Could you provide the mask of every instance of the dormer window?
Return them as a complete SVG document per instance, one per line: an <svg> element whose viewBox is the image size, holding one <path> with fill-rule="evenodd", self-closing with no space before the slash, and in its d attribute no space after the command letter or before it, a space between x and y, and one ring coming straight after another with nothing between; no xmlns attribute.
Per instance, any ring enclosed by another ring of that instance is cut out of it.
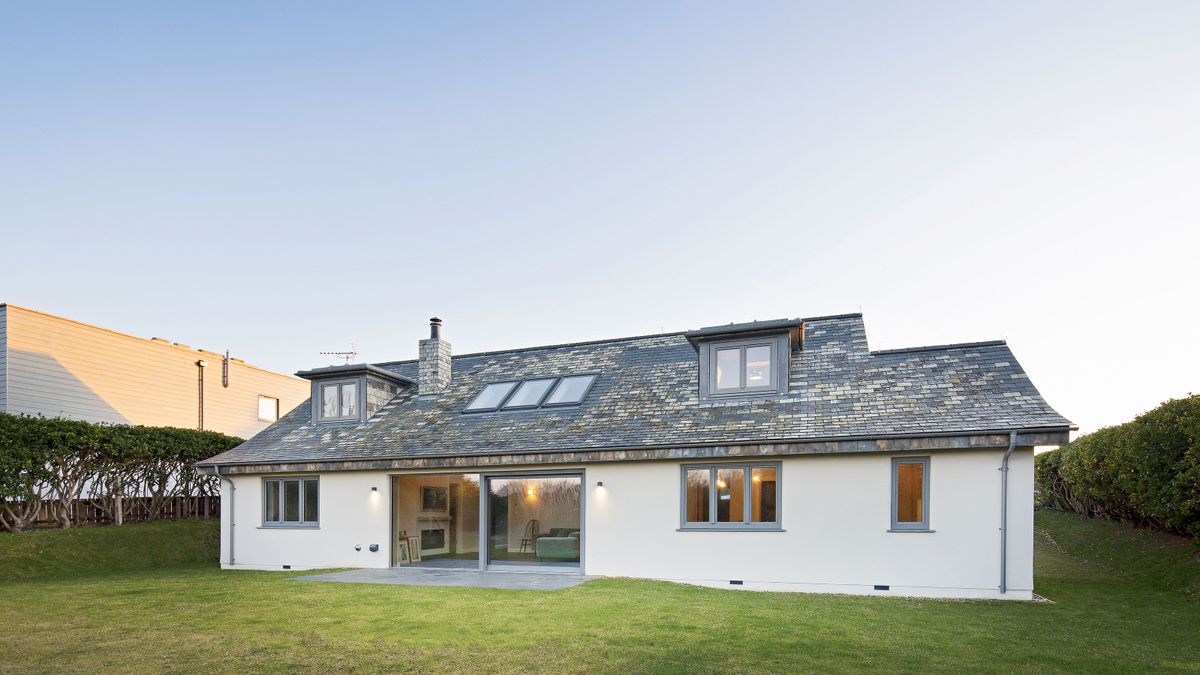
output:
<svg viewBox="0 0 1200 675"><path fill-rule="evenodd" d="M319 385L320 395L319 420L324 421L355 420L359 419L359 407L358 396L359 380L348 380L346 381L324 382Z"/></svg>
<svg viewBox="0 0 1200 675"><path fill-rule="evenodd" d="M788 339L786 334L706 342L699 343L700 371L700 384L702 399L711 400L735 397L770 395L785 391L787 376Z"/></svg>
<svg viewBox="0 0 1200 675"><path fill-rule="evenodd" d="M768 342L764 344L755 344L733 345L715 348L714 391L718 393L734 393L774 389L772 373L773 353L772 345Z"/></svg>
<svg viewBox="0 0 1200 675"><path fill-rule="evenodd" d="M394 371L368 364L349 364L298 372L298 376L312 381L311 409L312 420L317 423L360 422L370 420L403 390L417 385L414 381Z"/></svg>

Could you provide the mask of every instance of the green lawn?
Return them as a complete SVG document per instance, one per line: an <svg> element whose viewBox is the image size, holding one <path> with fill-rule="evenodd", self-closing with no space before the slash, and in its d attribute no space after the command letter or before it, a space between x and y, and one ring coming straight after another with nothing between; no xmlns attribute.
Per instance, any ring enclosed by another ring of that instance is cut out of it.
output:
<svg viewBox="0 0 1200 675"><path fill-rule="evenodd" d="M1037 591L1054 603L959 602L724 591L644 581L600 580L562 591L544 592L305 583L288 580L300 573L220 572L214 565L212 523L181 523L0 536L0 672L110 671L303 671L407 669L426 671L866 671L1088 671L1200 670L1200 561L1189 543L1148 532L1060 513L1038 513ZM101 562L89 562L86 551L103 551Z"/></svg>

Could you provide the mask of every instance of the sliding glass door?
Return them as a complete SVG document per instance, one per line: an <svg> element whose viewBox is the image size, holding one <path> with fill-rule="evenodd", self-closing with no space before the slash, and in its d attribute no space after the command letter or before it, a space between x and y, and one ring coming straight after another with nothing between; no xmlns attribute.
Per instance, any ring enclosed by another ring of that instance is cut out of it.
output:
<svg viewBox="0 0 1200 675"><path fill-rule="evenodd" d="M486 507L488 564L500 566L543 566L576 568L580 567L582 534L581 521L581 500L582 478L579 474L487 477Z"/></svg>
<svg viewBox="0 0 1200 675"><path fill-rule="evenodd" d="M393 565L417 565L425 567L447 567L479 569L480 478L478 474L426 474L393 477Z"/></svg>

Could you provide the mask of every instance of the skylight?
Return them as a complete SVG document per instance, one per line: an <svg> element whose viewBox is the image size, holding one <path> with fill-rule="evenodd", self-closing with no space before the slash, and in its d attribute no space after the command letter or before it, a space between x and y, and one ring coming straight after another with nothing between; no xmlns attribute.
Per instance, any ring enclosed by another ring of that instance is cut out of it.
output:
<svg viewBox="0 0 1200 675"><path fill-rule="evenodd" d="M559 377L545 377L516 381L493 383L486 385L466 407L463 412L492 412L500 410L528 410L546 407L556 407L578 405L587 394L598 375L593 374Z"/></svg>
<svg viewBox="0 0 1200 675"><path fill-rule="evenodd" d="M596 379L596 375L579 375L562 378L557 386L542 405L546 406L579 404Z"/></svg>
<svg viewBox="0 0 1200 675"><path fill-rule="evenodd" d="M500 405L508 396L519 382L504 382L502 383L495 383L486 385L483 389L468 405L465 410L470 411L489 411L498 409Z"/></svg>
<svg viewBox="0 0 1200 675"><path fill-rule="evenodd" d="M546 394L556 381L554 378L527 380L521 383L517 390L503 406L505 409L537 407L542 401Z"/></svg>

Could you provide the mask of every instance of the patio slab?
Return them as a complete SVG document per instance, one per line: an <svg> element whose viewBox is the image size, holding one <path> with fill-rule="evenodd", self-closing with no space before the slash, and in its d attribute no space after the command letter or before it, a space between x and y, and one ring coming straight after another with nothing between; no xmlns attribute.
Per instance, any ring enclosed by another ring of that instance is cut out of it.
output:
<svg viewBox="0 0 1200 675"><path fill-rule="evenodd" d="M464 570L443 568L415 568L361 569L297 577L295 581L306 581L424 586L469 587L520 590L559 590L575 586L594 578L578 574Z"/></svg>

